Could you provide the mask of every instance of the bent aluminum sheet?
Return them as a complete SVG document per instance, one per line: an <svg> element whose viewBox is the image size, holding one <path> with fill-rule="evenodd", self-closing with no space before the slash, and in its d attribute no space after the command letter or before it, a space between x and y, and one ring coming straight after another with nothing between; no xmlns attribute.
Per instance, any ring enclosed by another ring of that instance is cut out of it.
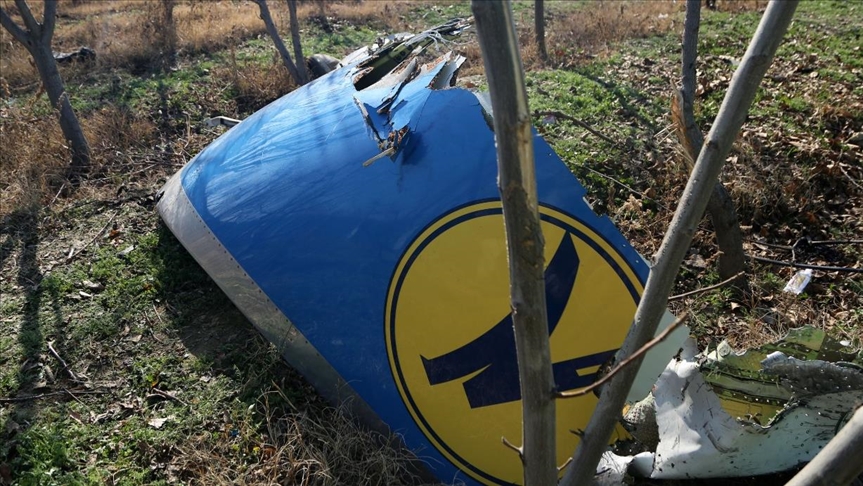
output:
<svg viewBox="0 0 863 486"><path fill-rule="evenodd" d="M793 388L801 384L800 380L782 383L769 368L761 366L771 354L778 352L805 361L804 368L813 366L822 361L835 362L852 362L857 358L852 350L826 334L823 330L808 326L790 330L786 336L780 340L737 354L725 340L708 354L702 365L702 371L708 384L720 398L724 409L734 417L745 417L764 426L796 395L811 393L803 390Z"/></svg>
<svg viewBox="0 0 863 486"><path fill-rule="evenodd" d="M521 462L499 443L503 435L517 442L521 434L521 404L509 302L508 276L493 134L478 98L466 90L450 88L461 58L447 56L423 67L412 57L361 91L354 84L370 71L357 63L341 68L279 99L222 135L168 182L158 208L167 225L246 316L322 394L334 401L348 400L368 425L387 425L444 482L512 484L521 482ZM556 384L565 391L590 384L621 343L629 327L649 268L607 219L596 216L582 198L586 192L542 138L534 136L536 171L546 247L549 323ZM562 464L578 438L567 431L584 427L597 399L591 395L558 403L558 460ZM642 397L673 352L668 347L654 351L639 379Z"/></svg>
<svg viewBox="0 0 863 486"><path fill-rule="evenodd" d="M627 466L634 475L659 479L685 479L726 478L767 474L791 469L811 460L840 430L863 399L863 369L852 363L824 361L813 357L833 357L847 355L837 348L831 348L822 331L811 328L795 329L785 340L737 355L725 355L721 371L717 371L716 353L704 364L699 364L694 342L688 341L681 356L671 361L656 383L654 390L657 432L659 440L651 461L648 453L633 457L606 454L598 471L617 478ZM762 410L765 395L770 402L784 396L778 412L767 417L752 414L732 416L746 402L752 410ZM719 395L711 385L717 374L738 377L736 382L721 380L723 384L737 390L745 375L750 382L744 390L732 393L730 388L719 388ZM771 349L780 349L811 359L799 359ZM760 362L751 360L761 355Z"/></svg>

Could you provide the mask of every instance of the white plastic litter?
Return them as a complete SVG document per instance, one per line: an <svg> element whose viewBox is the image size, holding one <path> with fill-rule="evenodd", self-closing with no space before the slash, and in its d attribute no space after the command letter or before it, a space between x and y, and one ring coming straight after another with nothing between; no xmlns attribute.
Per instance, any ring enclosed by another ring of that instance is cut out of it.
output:
<svg viewBox="0 0 863 486"><path fill-rule="evenodd" d="M798 295L804 290L810 281L812 276L812 269L805 269L797 272L789 281L783 289L784 292L791 293Z"/></svg>

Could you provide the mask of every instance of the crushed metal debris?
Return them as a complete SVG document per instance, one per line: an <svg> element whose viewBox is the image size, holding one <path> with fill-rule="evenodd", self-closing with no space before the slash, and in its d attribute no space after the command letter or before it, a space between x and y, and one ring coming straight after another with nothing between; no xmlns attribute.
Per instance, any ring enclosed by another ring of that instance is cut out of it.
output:
<svg viewBox="0 0 863 486"><path fill-rule="evenodd" d="M809 461L833 438L863 401L863 371L857 354L819 329L804 327L792 331L782 340L736 355L724 341L714 351L699 353L693 340L688 340L679 355L672 359L647 398L629 407L624 416L625 426L647 451L636 455L605 454L597 471L601 484L618 484L628 475L661 479L684 479L752 476L789 470Z"/></svg>

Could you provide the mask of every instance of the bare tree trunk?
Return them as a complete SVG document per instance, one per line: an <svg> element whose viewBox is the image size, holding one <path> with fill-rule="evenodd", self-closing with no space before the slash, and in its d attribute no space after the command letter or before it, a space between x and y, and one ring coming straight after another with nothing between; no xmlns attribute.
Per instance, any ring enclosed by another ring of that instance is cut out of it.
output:
<svg viewBox="0 0 863 486"><path fill-rule="evenodd" d="M69 97L65 90L63 81L55 61L50 46L40 45L34 51L34 60L51 104L59 113L59 121L61 130L71 149L72 158L69 169L70 176L74 179L86 174L89 169L91 155L89 145L84 134L80 123L71 105Z"/></svg>
<svg viewBox="0 0 863 486"><path fill-rule="evenodd" d="M701 4L699 0L687 0L683 42L681 87L679 91L682 120L677 121L679 126L678 135L681 139L681 143L687 152L686 157L690 163L690 169L701 150L703 136L694 119L694 103L696 80L697 41L699 29ZM743 239L732 199L722 184L718 181L713 188L713 194L708 204L707 210L714 227L718 246L721 252L719 259L719 274L723 281L743 272L746 259L743 248ZM746 277L740 277L742 282Z"/></svg>
<svg viewBox="0 0 863 486"><path fill-rule="evenodd" d="M271 16L266 0L253 0L258 4L260 11L260 18L264 21L266 28L276 47L282 59L285 66L288 70L290 75L298 85L303 85L298 69L291 58L290 54L280 36Z"/></svg>
<svg viewBox="0 0 863 486"><path fill-rule="evenodd" d="M863 407L859 407L850 420L824 448L817 454L815 458L796 475L786 486L844 486L848 485L863 472L863 463L860 459L860 454L863 449Z"/></svg>
<svg viewBox="0 0 863 486"><path fill-rule="evenodd" d="M174 20L173 13L175 5L175 0L161 0L162 13L162 50L162 58L163 68L174 69L177 64L177 46L178 40L176 26Z"/></svg>
<svg viewBox="0 0 863 486"><path fill-rule="evenodd" d="M305 58L302 51L300 33L299 23L297 15L297 11L296 0L287 0L290 17L290 27L295 58L301 85L309 82L309 77L305 62Z"/></svg>
<svg viewBox="0 0 863 486"><path fill-rule="evenodd" d="M557 482L556 455L554 385L551 362L544 281L544 243L539 219L531 125L523 72L510 3L473 0L471 4L491 95L499 175L498 184L502 200L510 270L511 303L521 389L523 416L523 441L519 451L524 467L524 485L529 486L549 486Z"/></svg>
<svg viewBox="0 0 863 486"><path fill-rule="evenodd" d="M682 126L685 138L683 142L691 162L693 165L703 142L703 136L694 119L694 98L696 87L696 74L697 44L700 25L700 0L687 0L682 50L681 90L680 88L681 102ZM698 143L697 148L694 143Z"/></svg>
<svg viewBox="0 0 863 486"><path fill-rule="evenodd" d="M544 4L544 0L535 0L535 29L536 41L540 56L543 62L546 62L548 59L545 36L545 25Z"/></svg>
<svg viewBox="0 0 863 486"><path fill-rule="evenodd" d="M743 248L743 238L733 201L723 185L717 182L713 189L713 194L708 203L707 209L716 234L717 244L721 252L718 263L718 271L721 279L725 280L742 273L746 262L746 258ZM747 277L743 274L736 280L738 286L744 285Z"/></svg>
<svg viewBox="0 0 863 486"><path fill-rule="evenodd" d="M326 13L326 0L316 0L318 7L318 19L322 28L326 33L331 34L333 31L332 27L329 22Z"/></svg>
<svg viewBox="0 0 863 486"><path fill-rule="evenodd" d="M631 328L617 357L620 362L645 344L654 334L666 307L669 293L698 224L706 208L714 186L732 144L745 120L760 83L791 21L799 0L776 0L769 4L754 36L730 84L729 89L696 163L669 229L655 258L656 264L650 274ZM617 374L603 390L600 399L563 479L560 486L572 486L590 484L600 457L605 450L615 424L620 416L625 400L642 360L638 360Z"/></svg>
<svg viewBox="0 0 863 486"><path fill-rule="evenodd" d="M25 0L14 0L25 26L21 28L11 18L6 11L0 8L0 22L14 38L25 46L32 56L51 104L59 113L59 121L64 137L69 145L72 157L68 175L72 182L76 182L89 171L91 156L90 148L77 117L72 107L61 76L52 52L51 44L55 25L57 6L57 0L46 0L44 4L44 15L41 25L35 18Z"/></svg>

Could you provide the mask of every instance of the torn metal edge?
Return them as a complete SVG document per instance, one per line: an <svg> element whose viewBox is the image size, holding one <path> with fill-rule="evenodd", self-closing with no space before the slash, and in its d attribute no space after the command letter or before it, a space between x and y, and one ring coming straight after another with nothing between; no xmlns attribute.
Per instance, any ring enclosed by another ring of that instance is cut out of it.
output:
<svg viewBox="0 0 863 486"><path fill-rule="evenodd" d="M790 399L767 426L733 417L723 408L722 401L705 379L694 342L689 339L679 357L672 360L655 385L654 392L659 441L654 453L646 453L654 459L651 467L645 467L644 455L637 466L633 456L610 456L601 463L606 468L613 466L618 470L625 464L633 475L658 479L691 479L726 478L775 473L791 469L811 460L835 435L847 421L849 414L863 399L863 374L858 366L817 361L803 361L776 353L763 361L762 366L766 371L782 378L809 385L810 395Z"/></svg>

